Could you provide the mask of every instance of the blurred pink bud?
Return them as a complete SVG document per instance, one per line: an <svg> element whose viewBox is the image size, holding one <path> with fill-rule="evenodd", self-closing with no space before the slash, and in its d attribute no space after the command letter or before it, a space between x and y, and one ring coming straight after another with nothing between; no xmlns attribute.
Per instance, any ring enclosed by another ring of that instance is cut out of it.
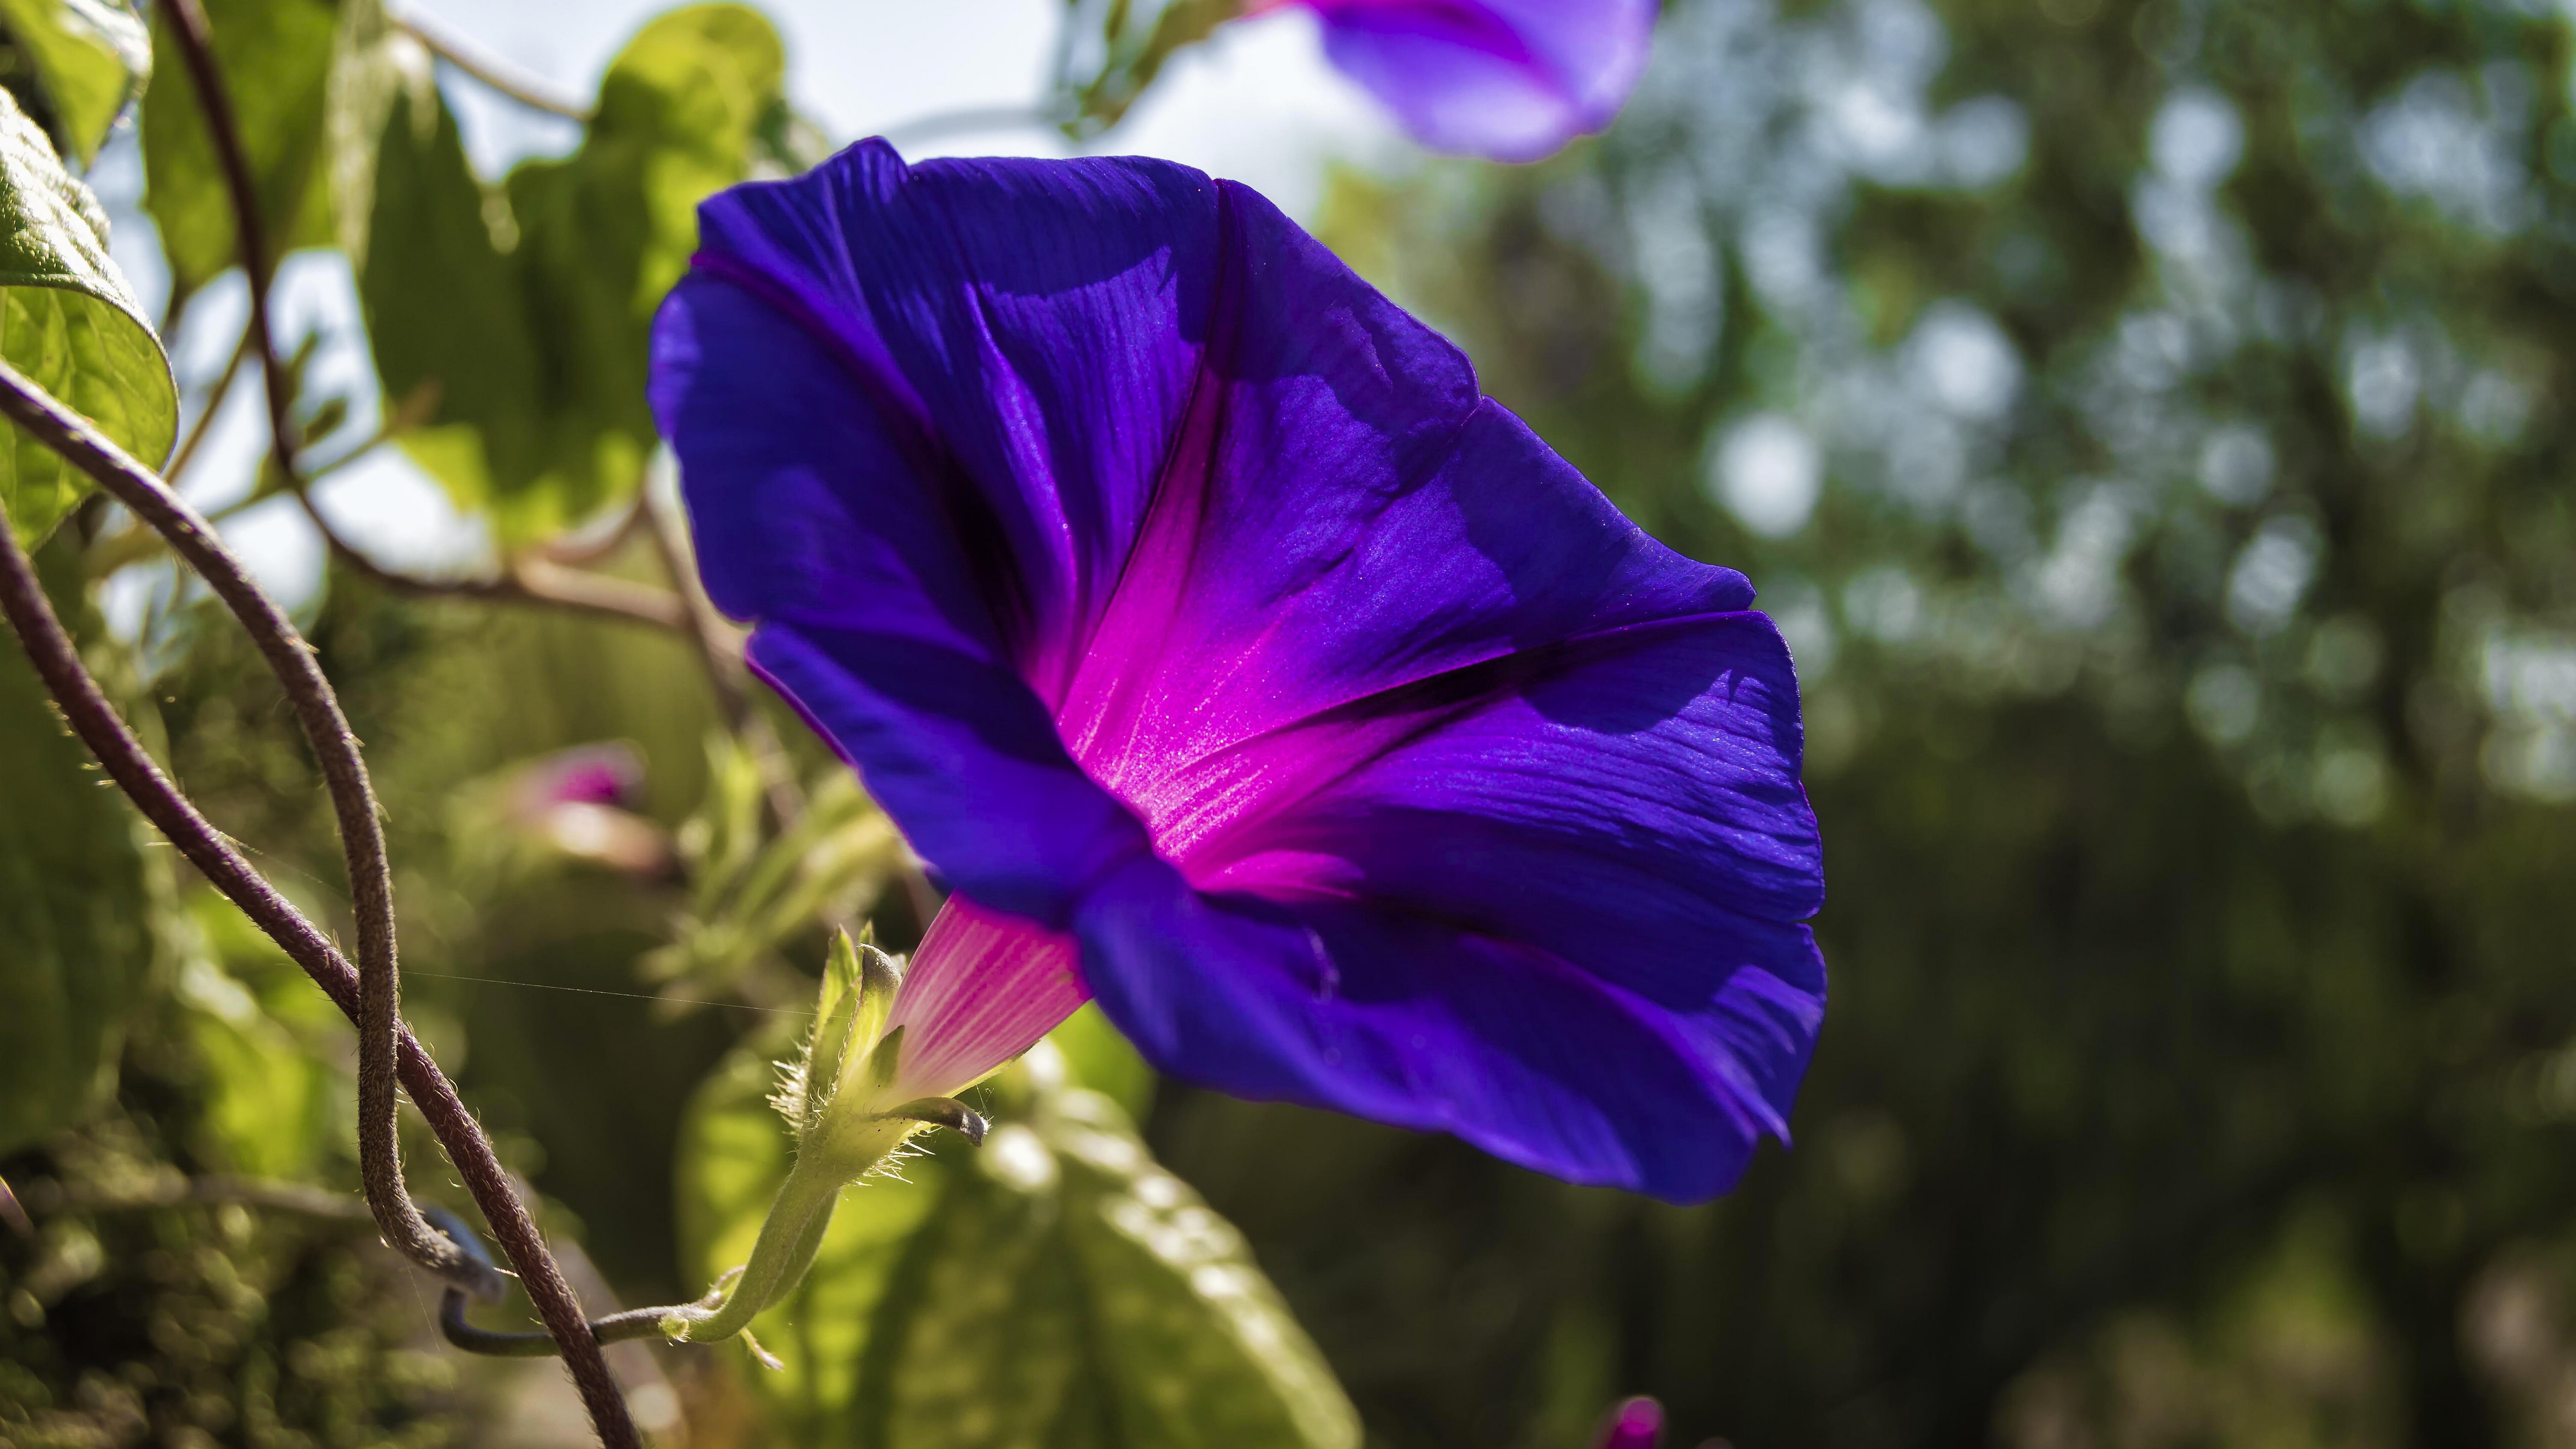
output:
<svg viewBox="0 0 2576 1449"><path fill-rule="evenodd" d="M508 813L519 828L564 854L637 876L660 877L673 870L673 856L667 833L654 822L625 808L637 800L646 769L640 751L620 741L574 747L542 757L523 768L508 790Z"/></svg>
<svg viewBox="0 0 2576 1449"><path fill-rule="evenodd" d="M644 760L633 746L619 741L577 746L543 757L526 767L513 789L513 811L524 818L534 817L557 805L631 806L644 778Z"/></svg>
<svg viewBox="0 0 2576 1449"><path fill-rule="evenodd" d="M1664 1423L1664 1413L1658 1401L1648 1396L1636 1396L1623 1401L1615 1410L1595 1442L1595 1449L1657 1449Z"/></svg>

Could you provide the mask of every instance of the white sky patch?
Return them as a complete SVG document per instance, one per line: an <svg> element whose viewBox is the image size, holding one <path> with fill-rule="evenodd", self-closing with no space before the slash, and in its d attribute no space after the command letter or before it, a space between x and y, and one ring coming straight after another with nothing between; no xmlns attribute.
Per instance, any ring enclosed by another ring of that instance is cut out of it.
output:
<svg viewBox="0 0 2576 1449"><path fill-rule="evenodd" d="M2194 86L2178 90L2164 102L2150 124L2149 149L2155 167L2166 179L2193 189L2210 189L2225 180L2242 158L2244 139L2242 125L2235 108L2222 96L2206 87Z"/></svg>
<svg viewBox="0 0 2576 1449"><path fill-rule="evenodd" d="M1762 412L1724 430L1712 455L1707 484L1714 497L1755 534L1769 538L1786 538L1804 529L1821 497L1824 464L1820 450L1808 433L1782 414Z"/></svg>
<svg viewBox="0 0 2576 1449"><path fill-rule="evenodd" d="M1981 309L1953 299L1933 305L1918 324L1906 344L1911 372L1926 395L1945 410L1966 420L1989 421L2000 418L2011 405L2019 389L2023 368L2016 349L1997 323Z"/></svg>
<svg viewBox="0 0 2576 1449"><path fill-rule="evenodd" d="M2260 636L2276 632L2290 620L2314 578L2319 560L2320 542L2316 528L2301 518L2279 518L2265 524L2241 551L2228 580L2228 611L2231 621L2247 633Z"/></svg>

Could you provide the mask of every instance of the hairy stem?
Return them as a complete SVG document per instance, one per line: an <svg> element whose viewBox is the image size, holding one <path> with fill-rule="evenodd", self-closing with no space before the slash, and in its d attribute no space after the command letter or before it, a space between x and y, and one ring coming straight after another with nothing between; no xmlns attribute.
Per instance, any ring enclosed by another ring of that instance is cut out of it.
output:
<svg viewBox="0 0 2576 1449"><path fill-rule="evenodd" d="M338 822L353 901L360 982L358 1098L360 1162L368 1199L389 1242L406 1257L439 1273L464 1271L464 1259L456 1246L429 1226L407 1194L400 1165L394 1040L399 1018L399 972L390 868L370 779L334 693L282 612L234 565L213 534L193 513L149 518L251 631L282 681L318 757ZM165 17L184 57L234 206L238 251L247 283L250 316L245 341L261 364L277 466L292 485L298 476L288 371L275 350L269 291L272 265L255 185L198 0L163 0Z"/></svg>
<svg viewBox="0 0 2576 1449"><path fill-rule="evenodd" d="M366 1006L360 975L325 935L279 894L183 796L145 751L82 665L14 536L0 525L0 604L65 717L125 793L207 878L301 965L354 1022ZM194 510L147 470L5 363L0 363L0 413L75 465L162 535L240 618L286 688L338 798L350 783L363 806L363 832L352 837L341 817L353 883L363 875L352 840L372 840L381 866L382 842L354 738L305 642ZM559 1339L605 1443L615 1449L641 1445L578 1305L477 1123L396 1015L391 1021L390 1071L423 1112ZM386 1185L369 1176L369 1205L394 1246L404 1247L386 1221L420 1220L400 1180L397 1156L389 1195L400 1211L386 1211ZM488 1291L498 1283L441 1235L426 1257L433 1270Z"/></svg>
<svg viewBox="0 0 2576 1449"><path fill-rule="evenodd" d="M692 1343L720 1341L746 1331L755 1318L796 1286L812 1263L845 1180L836 1174L812 1169L801 1154L774 1200L744 1269L720 1304L713 1307L688 1306L666 1311L663 1332Z"/></svg>

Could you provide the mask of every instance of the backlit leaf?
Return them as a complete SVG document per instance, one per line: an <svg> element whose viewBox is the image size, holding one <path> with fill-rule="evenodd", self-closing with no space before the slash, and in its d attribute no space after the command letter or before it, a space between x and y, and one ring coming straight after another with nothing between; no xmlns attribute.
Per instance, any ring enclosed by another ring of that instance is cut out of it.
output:
<svg viewBox="0 0 2576 1449"><path fill-rule="evenodd" d="M187 927L199 938L176 982L188 1039L202 1071L198 1117L202 1151L235 1173L296 1181L316 1176L334 1146L354 1140L351 1079L333 1062L350 1056L355 1041L343 1020L284 953L233 905L209 889L190 900Z"/></svg>
<svg viewBox="0 0 2576 1449"><path fill-rule="evenodd" d="M141 92L152 70L152 48L143 21L115 0L0 0L0 21L29 58L61 129L60 139L86 167L126 106Z"/></svg>
<svg viewBox="0 0 2576 1449"><path fill-rule="evenodd" d="M295 249L333 241L329 192L324 173L325 103L334 52L337 6L322 0L203 0L217 60L258 192L272 261ZM236 263L236 226L223 174L204 124L200 100L164 17L155 15L152 64L164 81L146 94L141 121L146 180L145 205L159 230L176 292L184 297Z"/></svg>
<svg viewBox="0 0 2576 1449"><path fill-rule="evenodd" d="M0 93L0 356L47 391L96 423L108 436L147 465L157 466L173 446L178 396L158 339L107 251L107 219L87 187L66 172L47 138L6 93ZM90 488L87 478L14 426L0 440L0 512L28 542L40 541Z"/></svg>
<svg viewBox="0 0 2576 1449"><path fill-rule="evenodd" d="M610 63L584 143L570 157L523 162L495 192L475 181L434 90L418 86L377 104L383 119L359 272L376 362L389 398L435 389L428 425L404 435L404 447L466 508L487 514L504 546L540 537L633 494L657 439L644 397L651 317L696 246L695 204L747 175L769 153L783 113L784 50L768 21L744 5L691 5L651 21Z"/></svg>

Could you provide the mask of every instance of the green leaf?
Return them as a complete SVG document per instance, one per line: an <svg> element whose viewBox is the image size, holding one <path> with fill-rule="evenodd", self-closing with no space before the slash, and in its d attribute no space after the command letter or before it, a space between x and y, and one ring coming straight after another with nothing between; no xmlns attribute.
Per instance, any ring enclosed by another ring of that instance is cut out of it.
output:
<svg viewBox="0 0 2576 1449"><path fill-rule="evenodd" d="M144 24L133 12L111 0L0 0L0 22L27 54L60 128L60 139L85 167L90 164L117 118L142 90L152 70L152 49Z"/></svg>
<svg viewBox="0 0 2576 1449"><path fill-rule="evenodd" d="M45 135L5 92L0 92L0 356L47 391L97 424L109 437L146 464L158 466L175 441L178 407L175 385L160 343L107 251L107 219L89 189L66 172ZM0 442L0 512L28 543L40 542L91 486L83 475L14 426Z"/></svg>
<svg viewBox="0 0 2576 1449"><path fill-rule="evenodd" d="M337 7L323 0L204 0L212 41L260 202L272 264L291 250L333 242L329 188L324 174L326 103L338 24ZM160 233L176 296L185 297L236 263L236 226L223 172L203 120L200 100L164 16L155 13L152 63L165 81L145 96L141 117L146 186L144 202Z"/></svg>
<svg viewBox="0 0 2576 1449"><path fill-rule="evenodd" d="M152 901L135 819L66 730L12 636L0 645L0 1156L79 1121L110 1092L123 1029L149 975L153 947L147 927Z"/></svg>
<svg viewBox="0 0 2576 1449"><path fill-rule="evenodd" d="M937 1153L905 1165L910 1182L871 1181L845 1191L809 1277L753 1328L783 1370L747 1370L788 1443L887 1449L1079 1444L1111 1449L1190 1449L1215 1443L1251 1449L1349 1449L1360 1440L1355 1414L1330 1372L1255 1264L1237 1232L1153 1160L1118 1107L1099 1093L1047 1082L1062 1059L1043 1046L1002 1090L1021 1103L977 1150L942 1135ZM789 1162L786 1130L762 1100L770 1072L758 1055L738 1053L702 1088L682 1132L681 1224L693 1272L707 1278L742 1260Z"/></svg>
<svg viewBox="0 0 2576 1449"><path fill-rule="evenodd" d="M1151 1109L1155 1086L1155 1072L1095 1003L1087 1003L1051 1032L1049 1038L1063 1054L1072 1079L1111 1098L1133 1119L1143 1120Z"/></svg>
<svg viewBox="0 0 2576 1449"><path fill-rule="evenodd" d="M359 261L361 294L385 394L402 399L432 388L431 424L404 435L404 448L466 508L487 514L503 547L539 538L632 495L657 439L644 395L651 317L696 247L695 204L743 178L770 152L783 110L784 51L772 26L748 6L691 5L651 21L610 63L584 144L569 158L523 162L496 193L474 179L434 90L373 83L383 119ZM369 114L355 90L343 130L362 129Z"/></svg>
<svg viewBox="0 0 2576 1449"><path fill-rule="evenodd" d="M1241 14L1242 0L1068 0L1067 31L1078 40L1064 51L1068 68L1057 78L1067 133L1087 139L1115 126L1155 80L1164 64L1180 49L1205 39L1218 25Z"/></svg>
<svg viewBox="0 0 2576 1449"><path fill-rule="evenodd" d="M191 952L179 973L177 995L184 1010L185 1033L203 1071L198 1119L204 1153L237 1173L292 1180L315 1178L335 1146L354 1137L348 1076L335 1064L354 1049L346 1024L285 954L234 906L211 889L201 889L188 901L187 924L202 948Z"/></svg>

